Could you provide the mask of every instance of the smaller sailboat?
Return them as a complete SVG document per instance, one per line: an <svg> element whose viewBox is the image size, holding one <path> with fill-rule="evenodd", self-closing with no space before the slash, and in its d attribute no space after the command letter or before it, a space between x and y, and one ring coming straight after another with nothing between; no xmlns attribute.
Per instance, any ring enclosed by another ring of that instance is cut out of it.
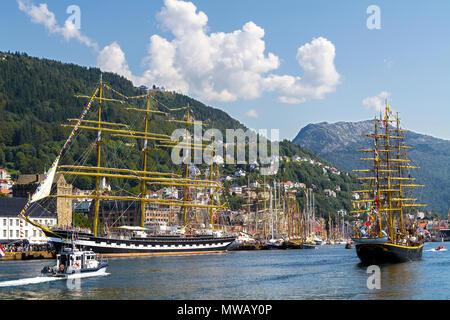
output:
<svg viewBox="0 0 450 320"><path fill-rule="evenodd" d="M245 232L241 231L235 241L235 242L237 245L244 244L255 244L256 242L256 240L249 234Z"/></svg>
<svg viewBox="0 0 450 320"><path fill-rule="evenodd" d="M322 239L316 236L315 238L314 236L314 241L316 245L324 245L325 243Z"/></svg>
<svg viewBox="0 0 450 320"><path fill-rule="evenodd" d="M286 247L284 240L282 238L278 238L278 239L273 238L271 239L270 239L267 245L268 249L285 249Z"/></svg>
<svg viewBox="0 0 450 320"><path fill-rule="evenodd" d="M270 205L271 225L271 237L268 241L267 246L268 249L286 249L286 245L284 239L277 234L277 237L274 236L274 216L276 216L273 209L272 204L272 199L275 203L274 207L277 208L276 197L276 185L274 180L273 184L274 192L275 193L274 200L272 197L272 193L270 193Z"/></svg>

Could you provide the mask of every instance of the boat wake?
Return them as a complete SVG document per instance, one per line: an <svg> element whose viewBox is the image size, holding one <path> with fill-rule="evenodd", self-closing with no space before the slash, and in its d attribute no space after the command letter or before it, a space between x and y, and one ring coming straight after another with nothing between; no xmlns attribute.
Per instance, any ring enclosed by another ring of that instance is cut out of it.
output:
<svg viewBox="0 0 450 320"><path fill-rule="evenodd" d="M425 251L432 252L447 251L447 249L438 249L440 250L434 249L430 249Z"/></svg>
<svg viewBox="0 0 450 320"><path fill-rule="evenodd" d="M0 287L8 287L25 285L42 283L47 282L58 280L62 278L48 277L39 276L41 277L27 278L0 282Z"/></svg>
<svg viewBox="0 0 450 320"><path fill-rule="evenodd" d="M104 272L102 273L98 273L86 275L87 274L74 274L67 277L58 277L46 276L42 276L31 278L25 278L16 280L12 280L0 282L0 287L8 287L19 286L49 282L58 280L62 280L82 278L97 276L105 276L110 274L105 272Z"/></svg>

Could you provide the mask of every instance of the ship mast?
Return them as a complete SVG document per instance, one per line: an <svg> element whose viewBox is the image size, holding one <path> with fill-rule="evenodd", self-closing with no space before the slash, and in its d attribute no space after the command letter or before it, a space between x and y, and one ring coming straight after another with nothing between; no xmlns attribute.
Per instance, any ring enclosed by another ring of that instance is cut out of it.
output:
<svg viewBox="0 0 450 320"><path fill-rule="evenodd" d="M141 184L141 227L144 227L145 223L145 216L146 200L145 202L146 194L146 181L142 179ZM150 117L150 92L147 93L146 101L146 105L145 126L144 131L146 136L148 134L148 130ZM142 171L144 172L143 177L146 177L147 165L147 163L148 139L144 139L144 145L142 150L143 158Z"/></svg>
<svg viewBox="0 0 450 320"><path fill-rule="evenodd" d="M99 97L98 118L97 144L97 168L101 167L101 116L102 90L103 84L102 77L102 73L100 73ZM99 198L94 198L94 217L93 228L94 236L98 236L98 224L99 202ZM100 194L99 190L100 180L100 169L98 169L97 172L95 187L95 195L99 196Z"/></svg>
<svg viewBox="0 0 450 320"><path fill-rule="evenodd" d="M390 150L391 146L390 141L390 134L388 118L388 110L386 105L384 118L385 130L385 147L386 151L385 158L385 166L387 170L386 172L387 176L387 200L389 220L389 234L391 239L394 239L395 226L395 222L393 218L394 214L393 212L392 199L392 195L393 191L391 188L391 167Z"/></svg>

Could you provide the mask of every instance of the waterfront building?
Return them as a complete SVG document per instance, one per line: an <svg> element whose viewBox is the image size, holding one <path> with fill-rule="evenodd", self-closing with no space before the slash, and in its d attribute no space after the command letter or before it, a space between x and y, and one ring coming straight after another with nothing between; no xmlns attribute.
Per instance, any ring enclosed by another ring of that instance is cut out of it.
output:
<svg viewBox="0 0 450 320"><path fill-rule="evenodd" d="M56 197L49 200L48 199L44 202L38 202L42 205L49 211L57 214L57 222L59 227L72 225L72 199L70 198ZM30 197L35 191L40 182L44 176L43 174L24 174L19 176L17 181L13 188L13 197L26 198ZM63 175L61 174L56 174L53 181L51 195L72 195L72 185L67 183Z"/></svg>
<svg viewBox="0 0 450 320"><path fill-rule="evenodd" d="M140 220L139 205L136 201L118 200L104 200L100 202L99 209L99 222L104 226L110 227L129 226L140 226ZM94 212L95 206L91 205L90 208L88 217L91 224L93 223L94 217Z"/></svg>
<svg viewBox="0 0 450 320"><path fill-rule="evenodd" d="M35 227L19 218L19 214L27 202L27 198L9 197L0 197L0 243L6 243L26 239L31 244L45 244L49 240L39 228ZM37 204L29 208L29 216L31 220L48 227L53 226L57 224L57 215L49 211L43 207Z"/></svg>
<svg viewBox="0 0 450 320"><path fill-rule="evenodd" d="M91 203L93 201L82 200L84 201L74 200L72 205L73 207L73 212L82 214L86 217L88 217L89 212Z"/></svg>

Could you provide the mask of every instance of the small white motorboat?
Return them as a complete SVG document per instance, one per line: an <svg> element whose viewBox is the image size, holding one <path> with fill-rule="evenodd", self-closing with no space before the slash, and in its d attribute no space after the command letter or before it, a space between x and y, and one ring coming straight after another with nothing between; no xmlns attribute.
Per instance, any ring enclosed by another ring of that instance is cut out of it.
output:
<svg viewBox="0 0 450 320"><path fill-rule="evenodd" d="M44 267L41 272L43 275L66 278L81 278L94 276L105 275L106 269L109 265L107 260L98 258L97 254L92 251L83 251L72 248L64 248L56 257L56 264Z"/></svg>

